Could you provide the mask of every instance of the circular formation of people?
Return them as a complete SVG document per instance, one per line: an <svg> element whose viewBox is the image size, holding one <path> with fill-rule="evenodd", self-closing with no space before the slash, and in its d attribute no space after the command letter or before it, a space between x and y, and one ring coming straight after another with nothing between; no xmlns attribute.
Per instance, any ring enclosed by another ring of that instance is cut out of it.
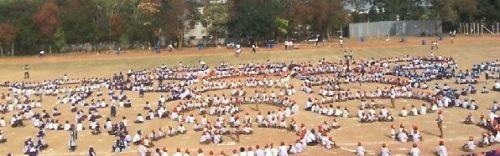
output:
<svg viewBox="0 0 500 156"><path fill-rule="evenodd" d="M98 151L103 152L117 153L129 151L131 146L137 146L133 152L142 156L147 155L160 156L209 155L266 156L284 156L302 153L307 147L320 146L328 150L341 150L342 145L335 142L336 129L342 127L339 121L354 117L359 123L393 122L387 135L397 142L414 142L407 152L413 156L422 155L418 145L422 139L421 130L418 125L395 124L395 120L402 120L406 117L434 114L436 126L440 129L439 137L444 138L443 125L447 125L445 109L464 109L464 111L476 111L480 105L473 99L469 98L469 94L489 94L500 91L500 61L494 60L477 64L464 71L458 69L458 65L453 58L431 55L423 57L412 56L359 60L354 59L353 52L345 52L343 60L332 62L325 58L314 62L274 62L270 60L258 63L248 62L236 65L221 62L213 68L200 59L196 65L187 65L180 62L174 66L162 65L152 69L134 70L116 73L112 77L94 78L71 78L65 74L61 78L35 82L29 81L29 65L24 66L25 80L16 82L9 81L1 82L0 86L9 90L0 94L0 143L24 141L24 146L12 148L10 152L37 155L48 149L51 143L45 140L48 131L54 131L53 135L69 135L67 142L69 152L80 148L88 149L88 155L94 156L99 152L92 147L78 147L81 133L115 136L115 140L108 151ZM199 144L213 144L217 145L230 142L239 142L240 135L252 135L254 130L265 128L279 129L296 138L295 142L259 142L257 145L233 149L229 152L212 149L193 149L171 145L154 144L159 140L172 139L189 131L193 131L199 134ZM468 153L488 152L480 149L500 142L500 118L496 114L499 108L497 101L491 101L491 109L480 116L466 115L462 124L474 124L484 129L484 133L473 136L462 136L470 138L459 148ZM321 125L312 125L306 122L299 122L297 114L307 111L322 116L326 119ZM36 133L25 139L10 138L4 133L8 130L16 131L28 128L37 129ZM141 125L154 120L164 120L178 125L145 130ZM434 152L441 156L448 155L448 147L445 141L438 141ZM148 101L141 103L134 102L132 95L142 98L153 93L159 94L155 101ZM396 99L409 99L422 101L422 105L399 106ZM384 142L379 149L369 149L383 156L391 155L391 148ZM353 154L361 156L368 153L360 139L356 149L352 150ZM360 103L356 111L340 105L342 102L355 100ZM301 91L308 96L304 103L297 103L293 96ZM479 77L494 81L494 86L478 86ZM459 88L455 88L450 85L436 83L444 79L454 80ZM382 84L386 86L373 89L363 89L366 83ZM122 116L121 114L137 107L133 116ZM269 106L275 110L261 111L263 105ZM392 101L387 104L379 102L379 98ZM56 103L47 103L47 98L54 98ZM300 86L292 84L291 81L300 82ZM135 127L136 131L130 131L131 126Z"/></svg>

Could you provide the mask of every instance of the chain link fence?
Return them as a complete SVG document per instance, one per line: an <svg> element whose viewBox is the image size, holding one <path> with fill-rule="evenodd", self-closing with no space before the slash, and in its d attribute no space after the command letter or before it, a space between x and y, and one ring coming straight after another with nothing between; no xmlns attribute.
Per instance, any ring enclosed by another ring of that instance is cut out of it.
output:
<svg viewBox="0 0 500 156"><path fill-rule="evenodd" d="M356 23L349 23L349 36L352 38L384 38L387 36L421 36L438 35L442 33L442 26L440 21L422 20L415 21L384 21L378 22Z"/></svg>

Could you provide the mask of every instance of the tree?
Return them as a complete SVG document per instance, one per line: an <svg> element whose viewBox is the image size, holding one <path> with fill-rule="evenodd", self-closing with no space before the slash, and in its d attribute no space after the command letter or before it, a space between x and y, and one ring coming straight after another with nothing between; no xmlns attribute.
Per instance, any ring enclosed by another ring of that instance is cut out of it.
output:
<svg viewBox="0 0 500 156"><path fill-rule="evenodd" d="M500 21L500 0L479 0L478 9L478 13L477 18L483 19L487 21Z"/></svg>
<svg viewBox="0 0 500 156"><path fill-rule="evenodd" d="M228 7L229 6L224 4L218 3L210 3L204 8L203 13L203 21L207 26L207 32L215 38L216 44L218 39L218 38L223 37L227 29L227 23L229 20Z"/></svg>
<svg viewBox="0 0 500 156"><path fill-rule="evenodd" d="M309 6L310 1L308 0L290 0L286 5L286 17L289 21L289 26L294 36L300 40L304 37L302 36L307 36L307 26L311 23L308 21L310 21L312 17L313 16L309 13L314 9Z"/></svg>
<svg viewBox="0 0 500 156"><path fill-rule="evenodd" d="M182 47L184 40L184 34L190 26L188 25L193 25L197 22L201 21L201 14L195 6L194 4L189 2L185 0L170 0L166 3L162 4L161 14L166 15L166 17L162 18L158 19L162 20L166 18L165 22L165 29L164 33L167 37L174 38L178 44L177 45L178 47Z"/></svg>
<svg viewBox="0 0 500 156"><path fill-rule="evenodd" d="M275 18L283 14L285 9L285 1L277 0L234 0L229 2L230 7L229 11L229 15L230 19L228 23L229 29L235 37L243 37L254 38L258 40L269 39L276 37L275 33L276 29L275 24Z"/></svg>
<svg viewBox="0 0 500 156"><path fill-rule="evenodd" d="M315 31L319 32L323 35L326 35L326 37L330 38L333 32L332 29L334 28L338 28L341 22L342 23L343 22L345 14L343 10L343 6L341 0L312 0L310 4L311 9L312 8L310 13L312 17L311 21L311 25L312 25Z"/></svg>
<svg viewBox="0 0 500 156"><path fill-rule="evenodd" d="M113 15L109 17L110 33L110 39L114 40L118 40L123 34L126 28L125 27L124 18L119 15Z"/></svg>
<svg viewBox="0 0 500 156"><path fill-rule="evenodd" d="M276 17L275 20L275 24L274 22L276 29L276 30L278 34L276 35L282 35L287 36L289 31L289 21L286 19L280 17Z"/></svg>
<svg viewBox="0 0 500 156"><path fill-rule="evenodd" d="M432 16L434 19L441 20L444 22L448 22L455 23L461 21L472 21L473 19L472 17L477 13L478 1L476 0L431 0L432 10Z"/></svg>
<svg viewBox="0 0 500 156"><path fill-rule="evenodd" d="M50 48L49 52L52 53L52 47L51 49L53 38L53 36L57 29L57 28L61 23L61 21L59 17L59 9L56 3L55 4L52 0L48 0L50 1L47 1L41 6L39 11L33 15L33 20L34 22L40 30L40 31L46 39L46 41L50 42Z"/></svg>
<svg viewBox="0 0 500 156"><path fill-rule="evenodd" d="M107 22L109 17L105 17L105 12L95 1L85 0L69 0L65 2L64 7L60 15L63 21L61 25L64 31L67 43L71 44L78 43L96 43L100 41L108 41L107 37L109 33L108 32L109 30Z"/></svg>
<svg viewBox="0 0 500 156"><path fill-rule="evenodd" d="M11 24L9 23L0 23L0 48L1 56L4 56L3 44L7 45L10 44L11 46L11 56L14 56L14 42L16 38L16 35L18 31L18 29Z"/></svg>

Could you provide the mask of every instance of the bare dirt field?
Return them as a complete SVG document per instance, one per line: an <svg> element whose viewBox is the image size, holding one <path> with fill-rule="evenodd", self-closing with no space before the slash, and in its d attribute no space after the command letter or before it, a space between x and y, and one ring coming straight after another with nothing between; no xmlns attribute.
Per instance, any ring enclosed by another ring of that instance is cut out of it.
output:
<svg viewBox="0 0 500 156"><path fill-rule="evenodd" d="M118 56L111 52L98 53L92 52L47 55L42 58L35 56L28 57L0 58L0 82L9 81L17 82L24 81L36 82L60 78L65 74L71 79L97 77L108 78L118 72L125 72L130 69L140 70L147 68L155 68L162 64L173 66L179 62L194 65L200 60L205 61L211 68L222 62L234 64L254 62L263 64L266 60L286 62L316 62L323 58L336 62L343 59L344 50L335 42L328 42L318 48L302 42L297 49L286 51L281 47L270 49L261 47L253 55L247 47L241 56L236 57L233 50L222 48L210 48L199 51L193 48L186 48L169 53L164 50L159 54L149 51L125 51ZM490 91L489 94L475 94L467 96L476 100L480 108L474 111L460 108L445 108L443 113L446 120L444 127L445 138L441 139L436 124L437 113L402 118L396 116L394 122L361 123L355 118L336 118L342 127L331 131L327 134L333 137L339 148L327 149L319 146L307 147L301 155L353 155L353 151L357 146L357 142L362 142L369 155L375 155L379 153L382 143L387 143L394 155L406 155L411 148L412 143L403 143L393 140L388 136L391 124L397 125L402 124L407 126L418 125L424 139L418 145L424 155L433 155L440 140L444 141L450 156L466 154L461 148L472 135L477 142L485 129L475 125L468 125L461 123L467 114L471 112L477 122L480 115L487 115L494 100L499 100L500 92ZM188 124L186 134L171 137L155 142L155 147L168 149L171 155L176 148L189 149L194 153L199 148L210 151L230 153L236 148L274 143L275 147L282 141L292 144L297 137L294 133L284 130L254 127L254 134L241 136L239 143L229 136L224 136L225 143L217 145L213 144L205 145L199 143L201 133L192 130L192 125ZM463 70L471 68L473 64L500 59L500 36L480 37L457 38L453 45L446 39L440 42L440 49L434 54L453 58ZM88 146L93 146L99 155L137 155L137 145L120 153L111 153L111 147L116 137L106 134L92 135L88 129L79 133L77 152L68 152L69 133L64 131L48 131L45 139L49 146L47 150L42 151L40 155L86 155ZM411 38L401 44L396 38L391 41L369 40L361 43L357 40L346 41L346 46L354 51L354 59L359 60L400 56L430 56L430 45L420 45L422 38ZM162 93L146 93L145 97L140 98L137 92L125 91L133 104L133 108L118 108L118 118L112 118L113 122L119 121L121 116L126 116L129 121L128 131L133 134L139 129L147 133L153 129L171 127L177 127L178 123L169 119L157 119L140 124L132 123L138 113L147 114L143 109L145 101L155 103ZM6 143L0 144L0 154L12 153L16 155L22 155L23 143L26 138L35 136L37 129L33 128L30 121L26 121L27 126L22 128L0 127L8 139ZM292 116L299 123L303 123L309 128L315 128L324 121L331 122L333 117L322 116L302 109L308 97L320 97L316 94L307 94L299 90L302 81L293 78L290 83L297 87L297 93L290 97L298 103L301 109L299 113ZM257 112L255 105L242 105L240 116L247 112L253 116L259 112L276 111L278 107L262 104ZM62 123L67 120L74 121L74 116L69 105L57 105L62 114L56 118ZM402 106L420 105L426 101L403 99L396 99L396 109L389 109L395 114L400 111ZM377 87L384 87L389 85L373 83L365 83L361 87L354 85L343 85L343 87L355 90L373 90ZM56 96L44 96L42 107L34 110L39 113L42 109L50 110L55 106ZM337 102L332 105L350 108L352 114L356 113L360 100L352 100L345 102ZM486 80L482 74L476 87L480 89L483 85L491 89L495 80ZM452 87L462 88L466 85L458 85L451 80L432 81L427 84L448 84ZM23 79L23 68L26 63L30 65L31 79ZM495 145L477 149L477 151L486 151L500 148L500 143ZM380 99L376 103L390 107L390 99ZM203 94L230 94L231 90L221 90ZM12 115L11 113L0 114L8 123ZM109 116L109 107L99 111L104 116ZM171 110L179 101L168 102L167 106ZM0 87L0 93L9 93L8 88ZM313 87L314 92L318 93L319 87ZM103 98L110 100L106 93ZM247 93L253 93L253 89L249 89ZM85 120L84 125L88 126L89 122ZM0 104L4 104L5 100L0 100ZM213 122L214 117L208 119Z"/></svg>

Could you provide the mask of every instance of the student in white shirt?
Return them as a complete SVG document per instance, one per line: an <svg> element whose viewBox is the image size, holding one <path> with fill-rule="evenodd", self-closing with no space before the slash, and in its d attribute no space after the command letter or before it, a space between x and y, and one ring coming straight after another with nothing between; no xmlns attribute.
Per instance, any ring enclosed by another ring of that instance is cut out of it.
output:
<svg viewBox="0 0 500 156"><path fill-rule="evenodd" d="M400 142L407 142L408 141L408 137L406 133L406 131L402 131L404 132L400 132L398 135L398 138Z"/></svg>
<svg viewBox="0 0 500 156"><path fill-rule="evenodd" d="M138 147L138 155L141 156L146 156L147 151L148 151L146 147L142 144L141 143Z"/></svg>
<svg viewBox="0 0 500 156"><path fill-rule="evenodd" d="M3 143L7 141L7 137L6 139L5 137L2 130L0 130L0 143Z"/></svg>
<svg viewBox="0 0 500 156"><path fill-rule="evenodd" d="M133 122L136 123L144 123L144 119L141 114L140 112L137 116L135 121Z"/></svg>
<svg viewBox="0 0 500 156"><path fill-rule="evenodd" d="M363 147L361 142L358 142L358 147L356 149L356 153L355 151L356 155L357 156L365 156L365 155L367 152L364 147Z"/></svg>
<svg viewBox="0 0 500 156"><path fill-rule="evenodd" d="M448 156L448 153L446 147L444 145L444 141L440 141L439 144L439 145L437 149L436 154L439 156Z"/></svg>
<svg viewBox="0 0 500 156"><path fill-rule="evenodd" d="M463 147L464 151L469 152L474 152L476 147L476 145L474 141L472 136L469 136L469 140Z"/></svg>
<svg viewBox="0 0 500 156"><path fill-rule="evenodd" d="M284 142L281 142L281 144L278 149L279 150L278 155L279 156L288 156L288 146L286 146Z"/></svg>
<svg viewBox="0 0 500 156"><path fill-rule="evenodd" d="M181 152L180 148L177 148L176 151L172 156L183 156L182 152Z"/></svg>
<svg viewBox="0 0 500 156"><path fill-rule="evenodd" d="M0 117L0 127L5 127L6 126L6 122L4 118L5 117Z"/></svg>
<svg viewBox="0 0 500 156"><path fill-rule="evenodd" d="M265 154L264 150L260 149L260 147L261 146L257 145L256 146L255 156L265 156Z"/></svg>
<svg viewBox="0 0 500 156"><path fill-rule="evenodd" d="M164 147L160 155L161 156L169 156L168 152L169 151L165 148Z"/></svg>
<svg viewBox="0 0 500 156"><path fill-rule="evenodd" d="M139 144L142 139L142 134L141 130L138 130L136 134L134 136L132 140L133 143L135 144Z"/></svg>
<svg viewBox="0 0 500 156"><path fill-rule="evenodd" d="M277 156L279 151L277 147L276 146L275 148L273 143L270 144L270 149L272 156Z"/></svg>
<svg viewBox="0 0 500 156"><path fill-rule="evenodd" d="M383 143L382 146L380 153L380 156L390 156L391 154L390 148L389 150L386 143Z"/></svg>
<svg viewBox="0 0 500 156"><path fill-rule="evenodd" d="M203 151L200 147L198 150L198 152L197 156L204 156Z"/></svg>
<svg viewBox="0 0 500 156"><path fill-rule="evenodd" d="M247 154L246 152L247 156L255 156L255 152L254 152L252 147L250 145L247 149Z"/></svg>
<svg viewBox="0 0 500 156"><path fill-rule="evenodd" d="M408 115L408 110L407 112L406 107L403 106L401 111L400 114L401 117L407 117Z"/></svg>
<svg viewBox="0 0 500 156"><path fill-rule="evenodd" d="M417 143L413 143L413 146L409 153L410 156L420 156L421 154L421 153L418 147L417 148Z"/></svg>

